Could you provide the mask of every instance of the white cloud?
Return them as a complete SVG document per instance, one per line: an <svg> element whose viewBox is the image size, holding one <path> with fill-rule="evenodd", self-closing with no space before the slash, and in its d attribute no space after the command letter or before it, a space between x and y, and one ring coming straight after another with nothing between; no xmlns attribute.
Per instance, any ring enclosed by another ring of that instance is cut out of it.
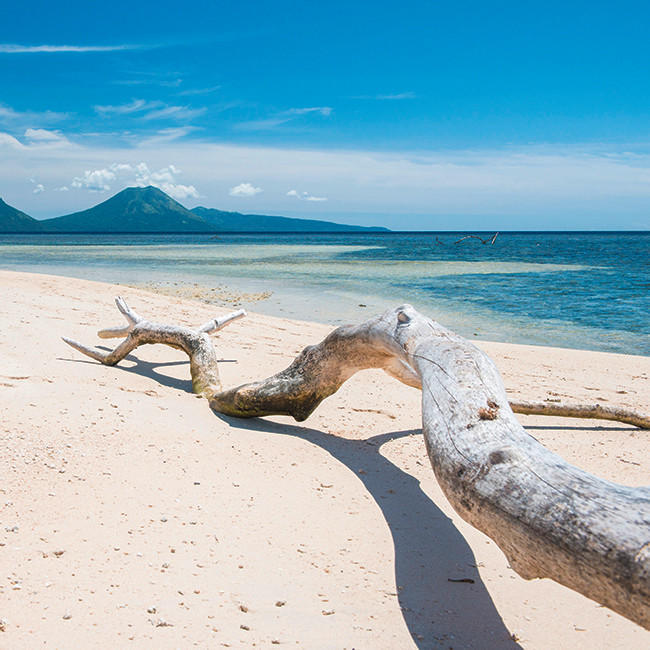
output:
<svg viewBox="0 0 650 650"><path fill-rule="evenodd" d="M254 187L251 183L247 182L243 182L236 186L232 187L229 191L230 196L237 197L249 197L254 196L262 192L262 188Z"/></svg>
<svg viewBox="0 0 650 650"><path fill-rule="evenodd" d="M146 163L141 162L134 165L127 163L113 163L107 167L93 170L86 170L82 176L75 177L70 184L72 188L103 192L110 191L117 180L121 186L136 186L145 187L151 185L157 187L176 199L199 198L200 194L194 185L178 184L175 177L182 171L172 164L152 172ZM58 191L67 191L61 187Z"/></svg>
<svg viewBox="0 0 650 650"><path fill-rule="evenodd" d="M46 190L43 184L37 182L35 179L31 178L30 181L34 186L34 188L32 192L34 194L39 194Z"/></svg>
<svg viewBox="0 0 650 650"><path fill-rule="evenodd" d="M26 149L25 145L23 144L14 137L7 133L0 132L0 146L4 145L10 147L14 149Z"/></svg>
<svg viewBox="0 0 650 650"><path fill-rule="evenodd" d="M32 128L27 128L24 135L30 142L45 145L68 145L72 143L59 131L55 131L39 128L36 129Z"/></svg>
<svg viewBox="0 0 650 650"><path fill-rule="evenodd" d="M182 172L172 164L153 172L149 170L148 166L144 163L139 163L136 168L136 176L135 183L140 186L154 185L176 199L197 198L200 196L196 188L192 185L177 184L175 177Z"/></svg>
<svg viewBox="0 0 650 650"><path fill-rule="evenodd" d="M199 198L200 195L196 188L192 185L172 184L163 183L155 185L175 199L180 200L191 198Z"/></svg>
<svg viewBox="0 0 650 650"><path fill-rule="evenodd" d="M299 193L297 190L293 189L287 192L286 195L287 196L296 198L300 200L304 200L314 202L323 202L328 200L327 197L322 197L314 196L306 192Z"/></svg>
<svg viewBox="0 0 650 650"><path fill-rule="evenodd" d="M99 192L109 191L112 187L108 184L116 179L116 174L112 171L108 169L97 169L95 170L85 170L82 176L73 178L71 186L78 189L86 189Z"/></svg>
<svg viewBox="0 0 650 650"><path fill-rule="evenodd" d="M133 171L133 167L127 163L113 163L110 167L110 171L116 173L125 172L129 172Z"/></svg>
<svg viewBox="0 0 650 650"><path fill-rule="evenodd" d="M24 134L25 137L33 141L58 141L64 139L61 134L57 131L52 131L44 129L38 129L28 128Z"/></svg>
<svg viewBox="0 0 650 650"><path fill-rule="evenodd" d="M0 44L0 53L12 54L23 53L73 53L96 52L104 52L139 49L144 49L144 46L138 45L110 45L106 46L94 45L83 46L65 45L31 45L9 44Z"/></svg>

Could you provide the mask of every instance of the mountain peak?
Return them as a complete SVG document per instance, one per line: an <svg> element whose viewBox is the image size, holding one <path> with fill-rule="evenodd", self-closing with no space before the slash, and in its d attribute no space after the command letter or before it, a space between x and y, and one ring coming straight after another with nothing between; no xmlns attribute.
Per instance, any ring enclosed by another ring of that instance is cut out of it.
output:
<svg viewBox="0 0 650 650"><path fill-rule="evenodd" d="M124 193L147 194L157 194L166 196L172 198L159 188L155 186L151 185L145 186L130 186L125 188L113 196L118 196Z"/></svg>
<svg viewBox="0 0 650 650"><path fill-rule="evenodd" d="M145 187L127 187L103 202L87 210L44 221L43 226L47 231L70 232L201 232L210 231L211 227L200 217L191 212L159 188L150 185Z"/></svg>
<svg viewBox="0 0 650 650"><path fill-rule="evenodd" d="M40 224L37 220L8 204L0 197L0 232L35 232L40 230Z"/></svg>

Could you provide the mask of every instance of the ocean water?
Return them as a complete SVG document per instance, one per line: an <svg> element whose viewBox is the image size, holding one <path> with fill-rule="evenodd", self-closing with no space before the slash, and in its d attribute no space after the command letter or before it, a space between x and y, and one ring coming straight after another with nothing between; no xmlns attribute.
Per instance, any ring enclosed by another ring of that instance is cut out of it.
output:
<svg viewBox="0 0 650 650"><path fill-rule="evenodd" d="M471 238L457 243L464 233L395 233L159 235L0 235L0 268L38 272L128 284L179 287L193 285L206 290L219 286L239 293L272 295L246 306L263 313L335 324L358 322L382 310L406 302L463 335L491 340L650 355L650 232L616 233L501 233L492 246Z"/></svg>

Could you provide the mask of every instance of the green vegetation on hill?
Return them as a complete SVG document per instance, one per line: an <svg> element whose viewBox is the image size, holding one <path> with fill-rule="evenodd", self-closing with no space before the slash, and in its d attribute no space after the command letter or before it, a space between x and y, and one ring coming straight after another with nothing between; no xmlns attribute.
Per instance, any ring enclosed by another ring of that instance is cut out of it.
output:
<svg viewBox="0 0 650 650"><path fill-rule="evenodd" d="M341 224L320 220L293 218L278 216L272 216L223 211L216 209L201 207L195 207L192 212L201 217L217 231L254 232L298 232L385 231L389 229L378 227L366 227Z"/></svg>
<svg viewBox="0 0 650 650"><path fill-rule="evenodd" d="M39 232L41 228L39 221L9 205L0 198L0 232L7 233Z"/></svg>
<svg viewBox="0 0 650 650"><path fill-rule="evenodd" d="M127 188L102 203L83 211L47 220L41 222L44 230L48 232L203 232L212 230L201 218L188 210L161 190L152 186Z"/></svg>

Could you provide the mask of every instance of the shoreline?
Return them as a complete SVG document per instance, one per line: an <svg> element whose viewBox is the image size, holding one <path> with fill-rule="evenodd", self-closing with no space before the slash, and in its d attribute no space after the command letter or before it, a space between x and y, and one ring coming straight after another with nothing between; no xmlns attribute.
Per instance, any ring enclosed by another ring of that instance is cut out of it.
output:
<svg viewBox="0 0 650 650"><path fill-rule="evenodd" d="M78 277L83 279L130 284L169 285L171 267L175 281L208 295L218 284L228 293L266 297L251 304L249 308L271 315L338 325L359 321L402 302L409 303L465 337L516 343L650 355L650 331L644 315L649 307L639 256L647 252L646 238L617 233L610 237L596 233L593 240L565 233L564 237L530 233L513 236L505 232L496 246L484 246L471 239L456 246L454 236L438 238L427 234L383 237L344 235L224 235L217 241L196 236L71 235L42 239L0 237L0 268Z"/></svg>
<svg viewBox="0 0 650 650"><path fill-rule="evenodd" d="M7 620L0 644L12 647L145 644L158 647L284 645L303 647L425 648L435 646L497 648L520 647L645 647L650 633L595 603L548 580L526 582L511 571L496 545L458 518L444 499L433 476L419 431L419 393L373 370L357 374L301 425L282 417L243 421L216 415L190 392L188 364L183 354L160 345L136 349L132 360L111 369L91 361L61 343L60 335L97 345L96 330L121 322L111 299L119 292L146 318L194 326L229 309L132 288L57 276L0 271L2 340L0 390L3 405L0 472L4 476L0 560L7 569L0 582L1 618ZM510 395L543 400L567 395L650 411L650 357L490 342L474 341L496 361ZM647 432L613 422L520 416L530 433L567 460L604 478L629 485L646 484L650 469ZM303 347L324 338L330 326L251 313L215 337L225 387L266 376L286 366ZM449 579L472 578L474 584L450 584Z"/></svg>
<svg viewBox="0 0 650 650"><path fill-rule="evenodd" d="M119 274L112 280L105 279L101 269L83 273L77 272L80 267L54 267L46 271L0 268L0 272L23 273L38 276L42 275L115 285L144 290L172 298L182 298L209 304L218 309L222 307L245 308L270 317L284 318L334 327L340 325L362 321L400 303L400 299L389 299L385 296L369 294L362 295L345 290L324 287L317 291L312 288L299 287L281 280L271 283L259 279L227 277L216 282L207 277L195 278L189 276L170 281L164 272L156 279L134 281L129 279L129 274ZM601 350L586 346L576 347L577 343L585 339L591 341L595 335L591 330L574 324L540 320L529 323L520 322L515 318L490 314L472 315L471 322L480 321L481 325L470 326L470 322L451 307L432 310L416 301L411 303L421 312L432 315L447 327L476 342L482 341L554 349L568 349L645 357L650 356L642 353ZM564 333L564 340L572 344L565 348L546 342L548 328ZM616 340L619 333L628 337L630 333L603 329L600 337ZM526 342L516 342L525 330ZM304 311L309 311L310 317L304 318Z"/></svg>

